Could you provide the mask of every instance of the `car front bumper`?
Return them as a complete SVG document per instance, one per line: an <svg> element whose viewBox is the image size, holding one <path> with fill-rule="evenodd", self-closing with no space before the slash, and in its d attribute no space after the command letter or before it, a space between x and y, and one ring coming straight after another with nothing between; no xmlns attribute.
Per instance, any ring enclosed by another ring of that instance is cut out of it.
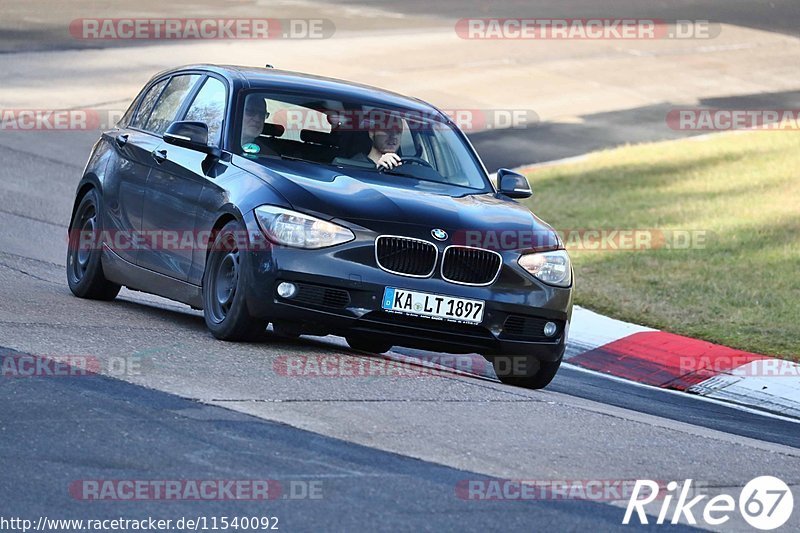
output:
<svg viewBox="0 0 800 533"><path fill-rule="evenodd" d="M276 246L267 246L247 252L247 305L252 316L295 325L302 333L370 336L393 345L455 353L479 353L483 355L519 355L532 356L541 361L556 361L563 355L572 312L572 288L552 287L536 280L517 265L515 252L502 252L504 262L499 278L489 286L460 285L445 281L436 274L429 278L415 278L390 273L378 268L374 255L375 232L355 230L356 240L340 246L317 250L306 250ZM385 287L397 288L485 301L483 321L478 325L458 323L386 312L381 307ZM276 291L277 285L286 280L300 287L300 293L292 299L281 298ZM540 329L549 321L557 325L556 335L545 337ZM249 231L258 230L253 219L247 221Z"/></svg>

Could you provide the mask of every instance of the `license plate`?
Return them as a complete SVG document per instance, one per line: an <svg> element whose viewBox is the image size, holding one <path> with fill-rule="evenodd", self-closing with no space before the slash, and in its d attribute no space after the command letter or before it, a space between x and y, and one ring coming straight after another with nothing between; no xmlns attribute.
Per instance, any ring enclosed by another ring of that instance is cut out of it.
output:
<svg viewBox="0 0 800 533"><path fill-rule="evenodd" d="M478 324L482 321L485 305L484 301L466 299L389 287L385 287L382 305L384 310L438 319Z"/></svg>

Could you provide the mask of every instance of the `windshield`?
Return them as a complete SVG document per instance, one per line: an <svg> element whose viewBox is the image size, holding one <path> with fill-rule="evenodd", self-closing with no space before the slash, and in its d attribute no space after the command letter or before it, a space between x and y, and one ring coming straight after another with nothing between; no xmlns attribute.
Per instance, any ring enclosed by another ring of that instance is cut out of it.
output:
<svg viewBox="0 0 800 533"><path fill-rule="evenodd" d="M387 179L400 176L481 190L492 189L485 173L472 151L455 128L437 114L408 109L389 108L310 95L284 94L267 91L246 91L239 100L238 127L234 129L234 151L253 159L275 157L301 160L386 175ZM395 160L393 165L381 165L381 157Z"/></svg>

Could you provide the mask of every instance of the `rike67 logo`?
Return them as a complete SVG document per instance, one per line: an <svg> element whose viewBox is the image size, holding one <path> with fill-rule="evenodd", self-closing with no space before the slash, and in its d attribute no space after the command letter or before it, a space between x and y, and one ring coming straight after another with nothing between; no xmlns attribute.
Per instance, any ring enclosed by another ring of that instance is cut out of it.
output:
<svg viewBox="0 0 800 533"><path fill-rule="evenodd" d="M668 519L671 524L681 523L681 518L690 525L697 525L700 517L705 525L718 526L726 523L737 510L749 525L760 530L773 530L785 524L791 516L793 509L793 494L785 482L773 476L760 476L748 482L739 494L738 501L730 494L719 494L704 502L708 495L702 494L692 497L692 480L688 479L681 485L673 480L666 485L666 494L659 493L663 485L651 480L637 480L630 497L622 523L628 525L635 514L640 524L648 524L648 517L645 513L645 506L657 500L661 502L656 524L664 524ZM674 509L671 505L675 501Z"/></svg>

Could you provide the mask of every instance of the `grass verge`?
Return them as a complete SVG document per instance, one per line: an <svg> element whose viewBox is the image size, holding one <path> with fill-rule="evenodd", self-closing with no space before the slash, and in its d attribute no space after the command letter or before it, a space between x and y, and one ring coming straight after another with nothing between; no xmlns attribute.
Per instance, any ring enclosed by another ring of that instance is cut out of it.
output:
<svg viewBox="0 0 800 533"><path fill-rule="evenodd" d="M756 131L677 141L630 146L594 153L575 163L537 168L527 173L535 194L527 205L564 235L575 266L577 304L616 318L749 351L788 358L800 357L800 131ZM648 249L615 249L607 240L599 250L588 250L600 240L583 230L615 230L636 230L642 248L646 248L648 235L651 245Z"/></svg>

